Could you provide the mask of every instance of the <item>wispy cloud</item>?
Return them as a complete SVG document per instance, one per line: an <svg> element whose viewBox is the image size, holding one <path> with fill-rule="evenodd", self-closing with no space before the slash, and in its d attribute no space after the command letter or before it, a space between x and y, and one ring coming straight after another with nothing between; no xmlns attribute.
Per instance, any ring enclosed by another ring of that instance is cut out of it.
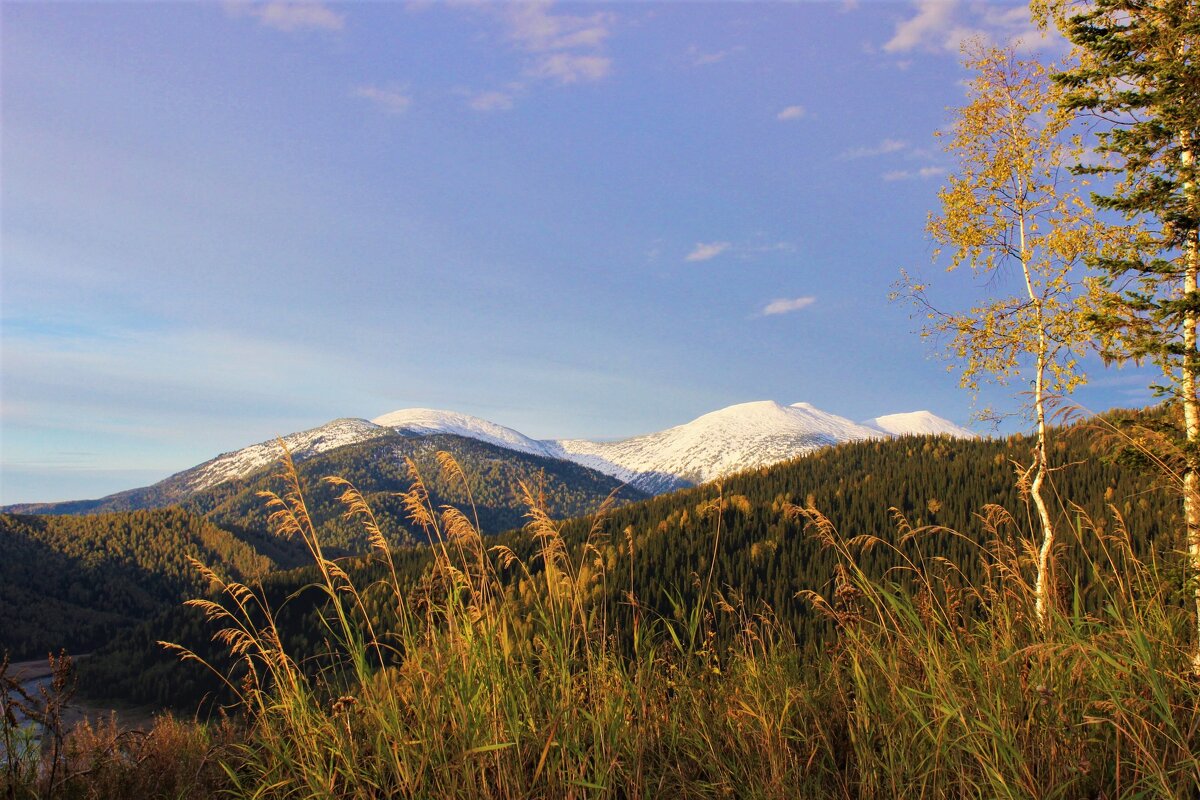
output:
<svg viewBox="0 0 1200 800"><path fill-rule="evenodd" d="M687 49L687 56L690 62L691 66L696 67L708 66L723 61L731 55L743 51L744 47L740 45L726 49L715 51L706 51L693 44Z"/></svg>
<svg viewBox="0 0 1200 800"><path fill-rule="evenodd" d="M878 145L867 147L854 148L839 154L838 158L842 160L851 160L874 157L898 152L906 149L909 145L906 141L897 139L885 138Z"/></svg>
<svg viewBox="0 0 1200 800"><path fill-rule="evenodd" d="M735 248L746 257L763 254L787 252L788 253L796 252L797 246L795 243L787 241L775 241L773 242L763 241L761 236L756 242L741 247Z"/></svg>
<svg viewBox="0 0 1200 800"><path fill-rule="evenodd" d="M248 2L244 0L227 0L224 5L227 13L235 17L248 16L256 19L264 26L287 32L293 32L310 30L335 32L342 30L345 25L345 16L336 12L321 2L301 0L292 2L277 0L270 2Z"/></svg>
<svg viewBox="0 0 1200 800"><path fill-rule="evenodd" d="M719 256L747 261L774 254L795 253L798 248L794 242L767 238L766 233L759 231L749 238L739 242L721 241L697 242L683 260L689 262L698 262L711 260ZM656 242L656 254L659 246Z"/></svg>
<svg viewBox="0 0 1200 800"><path fill-rule="evenodd" d="M511 91L485 91L470 96L467 103L471 109L483 112L512 110L515 103L515 93Z"/></svg>
<svg viewBox="0 0 1200 800"><path fill-rule="evenodd" d="M759 314L762 316L769 316L790 313L804 309L814 304L817 299L812 296L803 296L794 298L781 298L773 300L766 305Z"/></svg>
<svg viewBox="0 0 1200 800"><path fill-rule="evenodd" d="M935 158L934 154L927 148L911 146L907 141L893 138L885 138L876 145L849 149L836 156L840 160L852 160L867 159L891 155L900 157L907 161L925 161L926 165L912 168L891 170L884 173L881 178L886 182L892 182L915 179L928 179L942 176L947 171L942 167L927 162Z"/></svg>
<svg viewBox="0 0 1200 800"><path fill-rule="evenodd" d="M561 84L570 84L582 81L597 81L608 75L611 71L612 63L608 57L599 55L558 52L539 57L536 62L527 69L526 74L536 78L551 79Z"/></svg>
<svg viewBox="0 0 1200 800"><path fill-rule="evenodd" d="M804 106L800 105L790 105L781 110L776 116L777 119L782 121L797 120L806 116L807 112Z"/></svg>
<svg viewBox="0 0 1200 800"><path fill-rule="evenodd" d="M934 166L927 166L912 170L897 170L886 172L882 177L885 182L893 182L917 179L926 180L943 176L946 172L945 168Z"/></svg>
<svg viewBox="0 0 1200 800"><path fill-rule="evenodd" d="M1004 6L987 2L973 2L965 3L960 0L913 0L914 15L897 23L892 36L882 47L885 52L899 54L918 50L957 53L964 42L975 38L995 45L1011 45L1025 51L1059 47L1063 41L1054 34L1040 31L1032 21L1028 5Z"/></svg>
<svg viewBox="0 0 1200 800"><path fill-rule="evenodd" d="M390 88L368 85L355 88L352 93L355 97L366 99L371 102L380 110L389 114L400 114L408 110L412 102L411 96L403 89Z"/></svg>
<svg viewBox="0 0 1200 800"><path fill-rule="evenodd" d="M556 81L562 84L599 80L611 73L612 61L601 49L610 35L615 18L610 12L600 11L585 16L554 12L552 3L540 2L505 4L497 8L508 29L508 38L519 48L530 54L530 60L524 72L532 77Z"/></svg>
<svg viewBox="0 0 1200 800"><path fill-rule="evenodd" d="M946 36L954 27L955 12L959 4L959 0L915 0L914 4L916 12L913 16L898 23L890 40L883 45L884 50L891 53L906 52L923 45L927 45L933 42L945 47L947 43Z"/></svg>
<svg viewBox="0 0 1200 800"><path fill-rule="evenodd" d="M525 48L534 51L547 51L599 46L610 34L612 15L606 12L597 12L587 16L581 16L552 12L552 2L514 3L506 6L506 16L510 26L510 36Z"/></svg>
<svg viewBox="0 0 1200 800"><path fill-rule="evenodd" d="M686 256L685 261L692 262L706 261L715 258L730 248L731 243L722 241L721 242L701 243L697 243L691 252Z"/></svg>
<svg viewBox="0 0 1200 800"><path fill-rule="evenodd" d="M14 380L8 386L0 415L6 425L11 423L96 430L103 426L115 431L148 430L155 435L186 436L181 430L174 431L162 420L221 416L233 409L251 416L265 408L299 408L312 399L322 380L348 380L358 367L343 363L334 352L285 341L240 335L225 330L159 328L145 329L114 329L59 335L6 334L5 369ZM303 358L322 379L298 378L285 365L298 363ZM290 384L295 394L288 397L274 396L269 387Z"/></svg>

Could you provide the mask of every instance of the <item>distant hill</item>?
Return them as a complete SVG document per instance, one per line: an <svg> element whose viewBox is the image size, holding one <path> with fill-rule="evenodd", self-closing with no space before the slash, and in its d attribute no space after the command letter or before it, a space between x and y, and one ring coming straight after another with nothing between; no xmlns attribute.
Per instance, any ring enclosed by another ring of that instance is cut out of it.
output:
<svg viewBox="0 0 1200 800"><path fill-rule="evenodd" d="M937 416L928 411L921 411L892 414L866 420L861 424L895 436L912 435L933 435L944 434L957 438L978 438L972 431Z"/></svg>
<svg viewBox="0 0 1200 800"><path fill-rule="evenodd" d="M654 493L668 491L717 479L743 470L770 465L827 447L851 441L889 437L897 433L861 425L801 402L787 407L770 400L734 405L702 416L688 423L659 432L615 442L594 442L583 440L564 440L553 443L562 456L618 477Z"/></svg>
<svg viewBox="0 0 1200 800"><path fill-rule="evenodd" d="M438 503L476 504L482 529L492 533L520 526L525 512L516 492L520 482L541 489L551 513L562 518L593 512L614 491L621 501L643 499L647 494L614 478L571 462L517 451L458 435L437 433L404 435L386 429L381 435L325 448L294 451L299 472L310 488L309 500L327 543L345 552L365 550L357 526L343 523L336 491L320 483L323 476L336 475L351 480L376 508L385 531L399 540L420 534L405 523L396 494L411 487L405 459L414 460ZM152 486L89 501L12 506L8 510L28 514L90 514L178 505L234 531L258 550L286 566L296 554L295 549L268 538L265 505L258 492L281 487L276 478L282 449L265 443L252 471L208 485L198 479L214 462L178 474ZM469 481L470 497L460 482L443 480L434 454L446 451L456 457Z"/></svg>
<svg viewBox="0 0 1200 800"><path fill-rule="evenodd" d="M15 659L41 657L64 646L76 653L96 648L121 631L208 589L206 583L187 559L195 558L224 576L242 580L259 579L273 568L275 563L231 533L198 516L178 508L80 516L48 516L0 515L0 651L8 649Z"/></svg>

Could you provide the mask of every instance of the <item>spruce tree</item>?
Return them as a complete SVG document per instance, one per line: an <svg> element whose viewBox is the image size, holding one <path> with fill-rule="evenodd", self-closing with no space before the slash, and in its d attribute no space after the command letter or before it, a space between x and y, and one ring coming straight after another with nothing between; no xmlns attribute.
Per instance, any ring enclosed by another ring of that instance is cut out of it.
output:
<svg viewBox="0 0 1200 800"><path fill-rule="evenodd" d="M1117 360L1152 360L1168 378L1160 389L1178 402L1184 417L1181 478L1186 536L1197 622L1197 644L1192 667L1200 674L1200 505L1200 397L1196 394L1200 368L1197 340L1200 305L1197 278L1200 267L1200 196L1197 185L1196 145L1200 127L1200 4L1195 0L1093 0L1084 7L1070 2L1051 3L1049 8L1079 56L1078 66L1055 77L1066 90L1064 107L1091 116L1101 125L1096 149L1106 162L1087 171L1112 174L1116 180L1108 194L1093 196L1097 206L1124 214L1136 227L1131 228L1131 252L1126 256L1100 259L1109 290L1105 311L1098 319L1107 357Z"/></svg>

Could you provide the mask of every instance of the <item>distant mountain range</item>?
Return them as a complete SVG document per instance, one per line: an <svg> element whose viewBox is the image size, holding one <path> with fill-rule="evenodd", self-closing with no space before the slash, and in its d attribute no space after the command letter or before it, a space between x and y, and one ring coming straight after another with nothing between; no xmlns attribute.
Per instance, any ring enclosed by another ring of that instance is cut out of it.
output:
<svg viewBox="0 0 1200 800"><path fill-rule="evenodd" d="M536 440L508 427L459 412L415 408L395 411L370 420L344 417L312 429L281 437L297 463L369 441L434 436L461 437L528 456L570 462L654 495L713 480L739 471L766 466L842 442L907 435L945 434L957 438L975 438L973 432L926 411L886 415L857 423L802 402L787 406L769 400L732 405L672 428L619 441ZM222 455L149 486L94 500L8 506L3 510L20 513L85 513L97 510L151 508L179 503L232 482L244 481L277 463L282 453L277 438Z"/></svg>
<svg viewBox="0 0 1200 800"><path fill-rule="evenodd" d="M926 411L886 415L858 423L802 403L785 406L769 400L732 405L672 428L619 441L561 440L536 440L508 427L459 412L416 408L395 411L373 419L339 418L320 427L280 437L298 464L316 456L384 437L458 436L526 455L572 462L653 494L710 481L739 471L766 466L842 442L907 435L945 434L960 438L975 438L973 432ZM282 454L277 438L221 455L153 485L94 500L8 506L5 510L20 513L78 513L111 508L150 508L181 502L226 483L246 479L277 462Z"/></svg>

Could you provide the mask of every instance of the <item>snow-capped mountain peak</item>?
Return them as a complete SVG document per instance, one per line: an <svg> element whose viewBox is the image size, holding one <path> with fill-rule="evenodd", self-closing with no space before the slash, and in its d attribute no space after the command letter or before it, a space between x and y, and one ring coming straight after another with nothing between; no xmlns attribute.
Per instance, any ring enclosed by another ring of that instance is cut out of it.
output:
<svg viewBox="0 0 1200 800"><path fill-rule="evenodd" d="M738 471L771 465L831 445L858 440L912 434L948 434L958 437L974 437L974 433L927 411L885 415L860 423L822 410L805 401L786 405L767 400L736 404L701 415L694 420L661 431L617 441L595 441L575 439L539 441L497 423L459 412L422 408L400 409L372 419L344 418L282 438L297 461L331 450L381 436L451 434L534 455L567 460L606 474L649 492L660 492L716 479ZM233 452L223 454L182 474L190 491L198 491L247 475L278 460L281 454L277 439L273 439Z"/></svg>
<svg viewBox="0 0 1200 800"><path fill-rule="evenodd" d="M191 490L199 491L233 479L244 477L257 470L278 461L282 454L278 439L271 439L242 449L223 454L190 470L188 485ZM282 440L288 450L297 461L326 451L371 439L386 432L385 428L360 418L340 418L319 427L283 436Z"/></svg>
<svg viewBox="0 0 1200 800"><path fill-rule="evenodd" d="M541 442L530 438L513 429L470 415L457 412L424 408L400 409L372 419L373 424L404 433L423 435L439 433L456 435L483 441L513 450L541 456L548 455L546 446Z"/></svg>
<svg viewBox="0 0 1200 800"><path fill-rule="evenodd" d="M905 435L928 435L947 434L959 438L977 438L976 433L925 410L893 414L878 417L864 421L863 425L877 429L896 436Z"/></svg>
<svg viewBox="0 0 1200 800"><path fill-rule="evenodd" d="M859 439L884 437L885 433L823 411L804 403L788 406L772 401L757 401L734 405L705 414L688 423L659 432L615 442L595 442L583 440L563 440L556 443L563 457L622 479L648 491L662 491L676 486L709 481L731 473L783 461L826 446Z"/></svg>

